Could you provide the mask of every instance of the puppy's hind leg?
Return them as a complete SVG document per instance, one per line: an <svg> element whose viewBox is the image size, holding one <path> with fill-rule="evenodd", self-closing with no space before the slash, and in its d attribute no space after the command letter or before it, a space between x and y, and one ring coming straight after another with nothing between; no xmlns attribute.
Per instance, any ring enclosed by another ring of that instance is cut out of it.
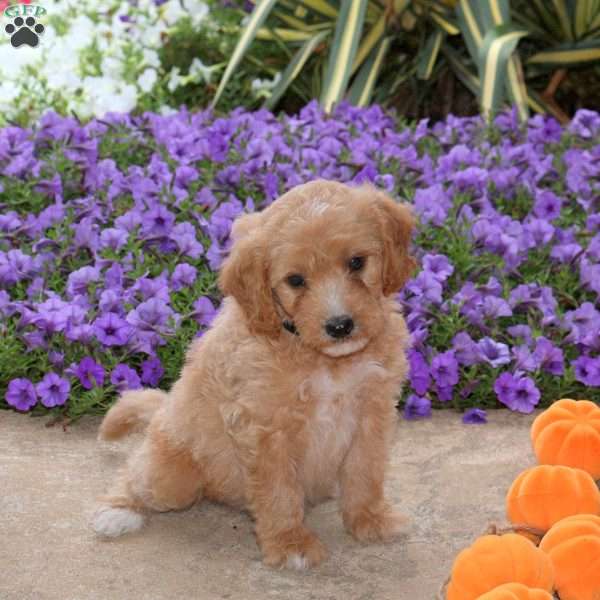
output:
<svg viewBox="0 0 600 600"><path fill-rule="evenodd" d="M92 520L92 527L96 533L105 537L116 537L141 528L144 521L144 515L151 511L161 512L188 508L201 499L202 489L202 470L187 448L177 444L158 428L151 425L141 446L133 455L124 471L109 494L101 499L101 503Z"/></svg>

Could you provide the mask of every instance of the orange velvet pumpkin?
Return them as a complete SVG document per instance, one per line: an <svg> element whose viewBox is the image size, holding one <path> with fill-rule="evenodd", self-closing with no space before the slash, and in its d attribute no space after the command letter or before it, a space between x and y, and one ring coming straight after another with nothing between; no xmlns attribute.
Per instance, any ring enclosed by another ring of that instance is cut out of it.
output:
<svg viewBox="0 0 600 600"><path fill-rule="evenodd" d="M552 600L552 595L547 591L537 588L531 588L519 583L509 583L500 586L480 596L477 600Z"/></svg>
<svg viewBox="0 0 600 600"><path fill-rule="evenodd" d="M585 471L563 466L542 465L528 469L520 474L509 489L506 500L508 519L514 524L523 524L545 532L555 523L568 516L576 514L600 514L600 492L591 476Z"/></svg>
<svg viewBox="0 0 600 600"><path fill-rule="evenodd" d="M600 600L600 517L595 515L575 515L564 519L555 524L545 535L539 547L549 555L554 565L556 577L556 588L560 595L561 600Z"/></svg>
<svg viewBox="0 0 600 600"><path fill-rule="evenodd" d="M562 399L555 403L534 420L531 430L531 438L536 456L541 464L561 465L579 468L586 471L596 480L600 479L600 408L595 403L585 400L576 401L569 399Z"/></svg>
<svg viewBox="0 0 600 600"><path fill-rule="evenodd" d="M554 576L552 564L548 556L522 535L510 533L501 536L493 535L486 535L479 538L468 548L459 553L454 563L447 593L447 600L475 600L485 593L505 583L521 583L527 586L552 591Z"/></svg>

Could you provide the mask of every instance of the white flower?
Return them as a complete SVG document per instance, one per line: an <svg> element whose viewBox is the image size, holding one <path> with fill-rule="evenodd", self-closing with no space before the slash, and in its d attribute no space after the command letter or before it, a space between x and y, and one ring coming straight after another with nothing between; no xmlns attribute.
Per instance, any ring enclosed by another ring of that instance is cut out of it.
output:
<svg viewBox="0 0 600 600"><path fill-rule="evenodd" d="M148 66L157 68L160 67L160 59L158 54L155 50L144 48L143 50L144 64Z"/></svg>
<svg viewBox="0 0 600 600"><path fill-rule="evenodd" d="M178 67L174 67L169 74L169 79L167 85L168 90L171 92L175 91L181 84L183 79L180 75L180 70Z"/></svg>
<svg viewBox="0 0 600 600"><path fill-rule="evenodd" d="M214 71L220 67L214 65L209 67L203 64L199 58L195 57L192 62L189 69L189 75L193 80L197 80L201 77L206 84L210 83L213 71Z"/></svg>
<svg viewBox="0 0 600 600"><path fill-rule="evenodd" d="M48 72L46 76L46 81L49 89L60 92L67 90L70 92L74 92L79 87L81 87L81 78L76 73L71 70L57 69L56 70Z"/></svg>
<svg viewBox="0 0 600 600"><path fill-rule="evenodd" d="M201 0L183 0L184 7L195 25L199 24L207 15L209 12L209 8L207 4Z"/></svg>
<svg viewBox="0 0 600 600"><path fill-rule="evenodd" d="M113 56L104 56L101 63L101 70L104 75L114 78L120 78L122 74L123 66L122 61L117 58Z"/></svg>
<svg viewBox="0 0 600 600"><path fill-rule="evenodd" d="M81 49L89 45L91 40L95 37L94 34L95 24L85 15L78 15L72 22L69 30L66 35L68 46L73 49Z"/></svg>
<svg viewBox="0 0 600 600"><path fill-rule="evenodd" d="M158 52L163 43L162 38L181 18L190 18L194 27L209 15L209 6L205 0L170 0L158 7L155 0L138 0L131 2L124 0L60 0L60 36L50 22L43 22L46 29L40 45L35 48L24 46L15 51L7 36L0 35L0 123L21 113L25 105L32 118L51 107L75 111L82 118L102 115L108 111L128 111L135 108L139 95L149 92L165 81L170 92L189 82L209 82L223 65L204 65L197 57L193 60L188 74L184 76L178 69L173 69L166 78ZM122 21L121 16L129 16L128 20ZM174 111L169 106L165 111Z"/></svg>
<svg viewBox="0 0 600 600"><path fill-rule="evenodd" d="M20 92L20 87L13 82L8 80L0 83L0 98L3 104L9 105L13 101L19 96Z"/></svg>
<svg viewBox="0 0 600 600"><path fill-rule="evenodd" d="M136 107L137 101L137 91L134 85L124 84L118 93L113 96L111 100L111 107L109 110L116 112L130 112Z"/></svg>
<svg viewBox="0 0 600 600"><path fill-rule="evenodd" d="M140 33L139 40L143 45L153 47L158 47L161 42L161 34L164 30L164 28L158 25L153 25L146 28Z"/></svg>
<svg viewBox="0 0 600 600"><path fill-rule="evenodd" d="M172 26L179 20L183 17L188 16L186 11L180 4L179 0L170 0L161 7L161 14L162 18L168 25Z"/></svg>
<svg viewBox="0 0 600 600"><path fill-rule="evenodd" d="M138 77L137 81L138 85L143 92L148 92L152 89L158 78L156 70L152 68L148 68Z"/></svg>
<svg viewBox="0 0 600 600"><path fill-rule="evenodd" d="M266 79L254 79L251 83L251 87L252 91L256 97L268 97L272 89L277 85L281 78L281 72L277 72L272 80Z"/></svg>

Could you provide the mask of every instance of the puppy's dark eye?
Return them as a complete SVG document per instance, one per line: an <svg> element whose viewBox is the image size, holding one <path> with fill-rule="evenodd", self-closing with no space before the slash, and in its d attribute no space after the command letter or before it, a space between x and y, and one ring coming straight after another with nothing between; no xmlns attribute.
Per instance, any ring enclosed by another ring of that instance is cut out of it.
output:
<svg viewBox="0 0 600 600"><path fill-rule="evenodd" d="M365 257L359 256L354 256L349 260L348 264L348 268L352 271L354 272L359 271L364 267L366 261Z"/></svg>
<svg viewBox="0 0 600 600"><path fill-rule="evenodd" d="M296 288L303 287L305 284L305 280L303 276L299 274L293 274L289 276L288 275L287 280L288 283L291 287Z"/></svg>

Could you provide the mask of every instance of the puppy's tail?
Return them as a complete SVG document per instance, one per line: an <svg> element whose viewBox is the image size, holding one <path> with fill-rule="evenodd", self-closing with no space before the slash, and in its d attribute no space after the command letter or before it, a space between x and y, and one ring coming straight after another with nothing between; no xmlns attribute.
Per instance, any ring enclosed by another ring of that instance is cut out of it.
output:
<svg viewBox="0 0 600 600"><path fill-rule="evenodd" d="M99 432L99 440L115 440L135 431L143 431L150 422L155 413L164 403L169 396L161 390L150 389L125 391L115 405L106 414L101 424Z"/></svg>

